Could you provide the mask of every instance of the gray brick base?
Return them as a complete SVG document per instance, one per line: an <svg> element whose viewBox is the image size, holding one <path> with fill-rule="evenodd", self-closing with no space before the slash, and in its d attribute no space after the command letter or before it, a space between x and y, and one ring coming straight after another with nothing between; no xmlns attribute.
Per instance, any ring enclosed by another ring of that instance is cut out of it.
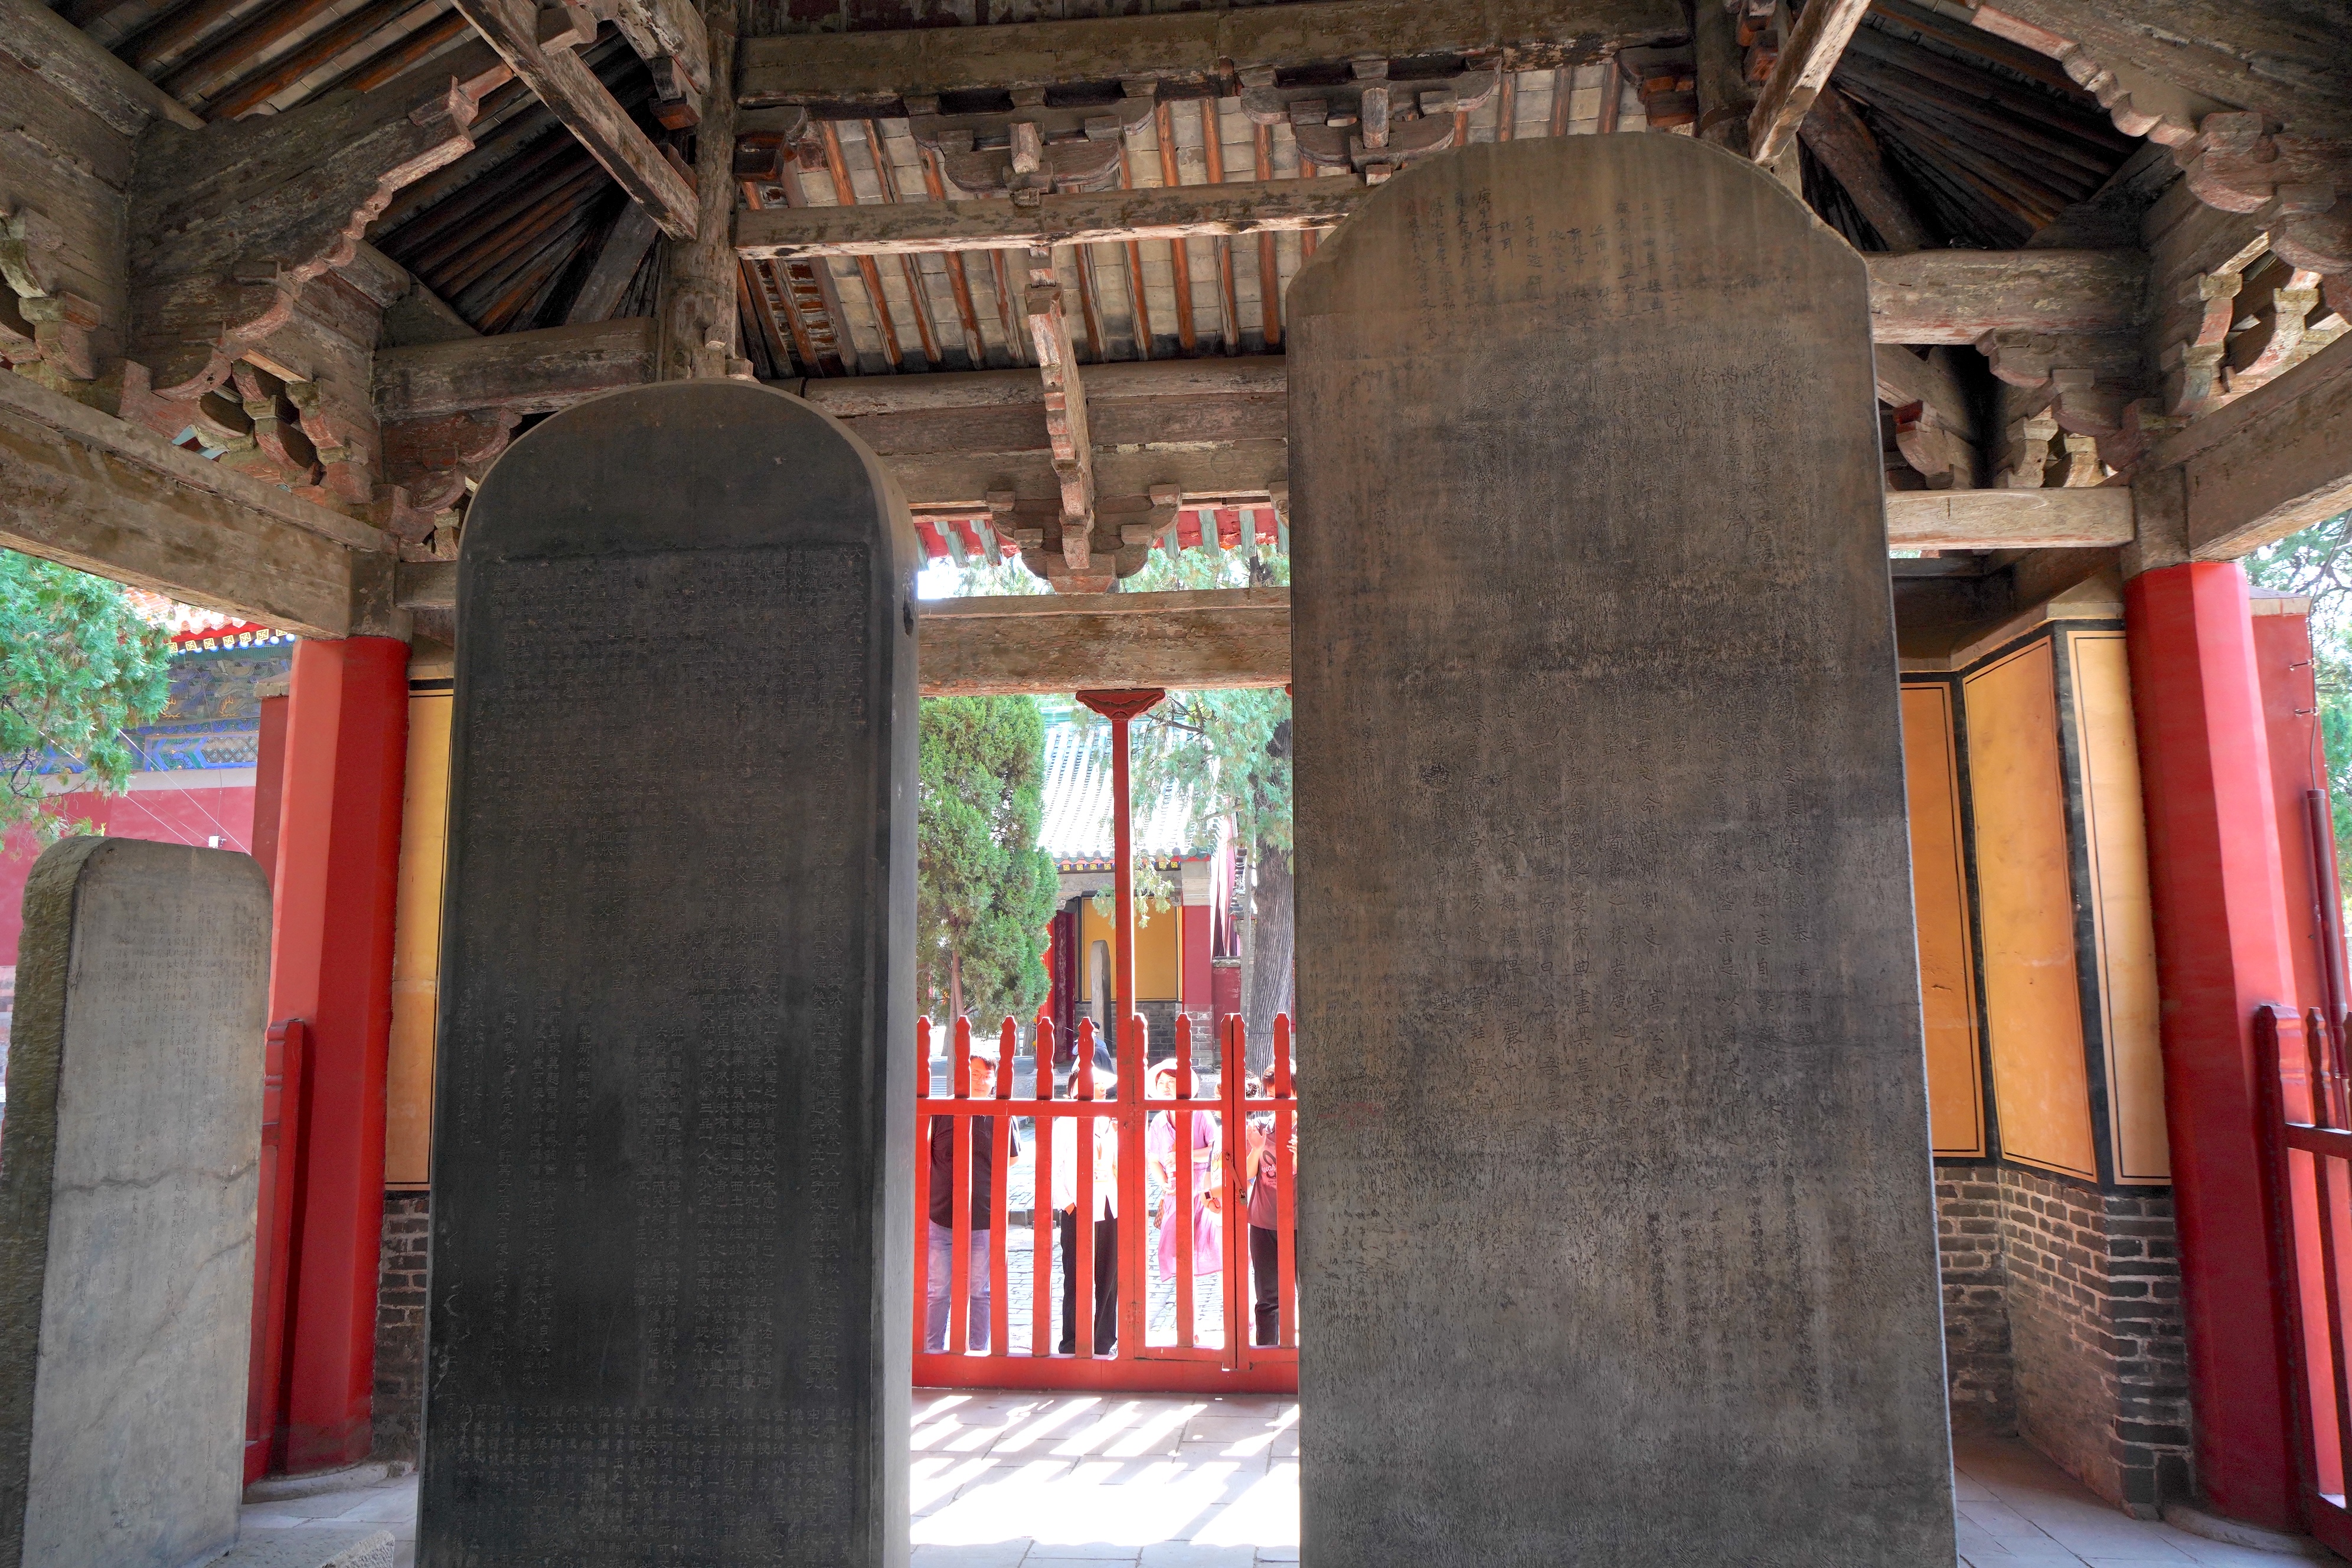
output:
<svg viewBox="0 0 2352 1568"><path fill-rule="evenodd" d="M372 1459L416 1461L418 1454L423 1383L429 1194L388 1192L385 1198L380 1265L373 1396Z"/></svg>
<svg viewBox="0 0 2352 1568"><path fill-rule="evenodd" d="M2014 1167L1988 1165L1939 1166L1937 1183L1949 1389L1955 1429L2019 1434L2100 1495L2145 1518L2194 1495L2183 1324L2175 1227L2168 1188L2114 1192Z"/></svg>

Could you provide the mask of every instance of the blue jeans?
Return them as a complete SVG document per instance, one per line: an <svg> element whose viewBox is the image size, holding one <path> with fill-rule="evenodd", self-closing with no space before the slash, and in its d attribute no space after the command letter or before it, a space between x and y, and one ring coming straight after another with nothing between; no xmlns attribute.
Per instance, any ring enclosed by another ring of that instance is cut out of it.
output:
<svg viewBox="0 0 2352 1568"><path fill-rule="evenodd" d="M936 1352L947 1350L953 1239L951 1227L929 1221L929 1247L927 1273L926 1350ZM984 1353L990 1349L991 1289L989 1232L983 1228L970 1231L968 1349Z"/></svg>

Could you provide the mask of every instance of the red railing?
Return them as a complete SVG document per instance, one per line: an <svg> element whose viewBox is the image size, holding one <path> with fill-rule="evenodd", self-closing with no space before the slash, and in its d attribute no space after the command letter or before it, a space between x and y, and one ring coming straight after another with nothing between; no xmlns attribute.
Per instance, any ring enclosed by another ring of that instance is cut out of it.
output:
<svg viewBox="0 0 2352 1568"><path fill-rule="evenodd" d="M1039 1026L1034 1094L1015 1098L1013 1068L1018 1032L1009 1017L1001 1027L992 1094L972 1095L971 1024L959 1018L950 1033L946 1095L931 1090L932 1025L919 1021L913 1381L918 1386L1237 1393L1296 1393L1297 1336L1294 1195L1296 1116L1289 1019L1276 1019L1272 1072L1262 1094L1248 1094L1243 1020L1229 1017L1220 1043L1222 1069L1212 1093L1198 1093L1189 1019L1175 1024L1172 1096L1149 1097L1146 1022L1131 1016L1120 1034L1115 1098L1096 1099L1094 1025L1081 1021L1068 1098L1055 1097L1052 1026ZM1064 1155L1076 1158L1068 1184L1075 1215L1095 1215L1098 1139L1111 1141L1118 1308L1112 1343L1094 1343L1096 1247L1089 1224L1073 1218L1068 1264L1075 1275L1072 1321L1058 1326L1073 1351L1061 1353L1056 1331L1055 1124L1073 1125ZM1245 1157L1253 1118L1261 1119L1274 1164L1276 1343L1255 1345ZM944 1350L927 1349L931 1247L931 1128L935 1120L950 1123L951 1193ZM987 1347L971 1344L972 1144L980 1120L987 1120L992 1185L986 1223ZM1203 1209L1216 1215L1221 1309L1216 1343L1202 1342L1195 1245ZM1012 1123L1032 1118L1025 1279L1013 1268ZM1173 1331L1160 1342L1149 1331L1150 1280L1163 1252L1174 1262L1160 1287L1172 1297ZM1154 1121L1166 1117L1168 1184L1147 1215L1146 1164ZM1207 1192L1195 1188L1196 1141L1213 1145ZM1162 1226L1178 1228L1171 1247L1160 1247Z"/></svg>
<svg viewBox="0 0 2352 1568"><path fill-rule="evenodd" d="M2322 1012L2264 1006L2257 1010L2258 1075L2264 1100L2263 1127L2269 1154L2273 1246L2286 1271L2287 1334L2298 1407L2304 1491L2313 1535L2341 1554L2352 1555L2352 1511L2347 1511L2346 1465L2352 1449L2352 1377L2347 1377L2347 1347L2352 1342L2352 1072L2347 1072L2343 1018L2332 1025Z"/></svg>

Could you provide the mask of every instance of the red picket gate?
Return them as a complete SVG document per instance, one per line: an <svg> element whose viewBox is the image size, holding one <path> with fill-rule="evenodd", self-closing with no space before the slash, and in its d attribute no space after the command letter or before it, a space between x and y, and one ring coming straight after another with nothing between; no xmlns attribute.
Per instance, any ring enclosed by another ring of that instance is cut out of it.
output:
<svg viewBox="0 0 2352 1568"><path fill-rule="evenodd" d="M2313 1535L2340 1554L2352 1555L2352 1511L2347 1511L2346 1461L2352 1453L2352 1376L2347 1375L2347 1345L2352 1340L2352 1064L2347 1064L2342 1019L2332 1026L2322 1012L2264 1006L2256 1011L2258 1076L2264 1100L2263 1124L2269 1154L2273 1247L2285 1265L2288 1335L2297 1406L2303 1490Z"/></svg>
<svg viewBox="0 0 2352 1568"><path fill-rule="evenodd" d="M931 1022L919 1021L913 1384L927 1387L1296 1394L1297 1385L1294 1174L1296 1117L1288 1018L1276 1020L1273 1079L1261 1097L1246 1093L1243 1020L1229 1017L1222 1042L1223 1070L1213 1094L1196 1096L1189 1019L1176 1020L1173 1098L1146 1099L1146 1021L1130 1016L1120 1036L1115 1099L1094 1099L1095 1036L1091 1020L1079 1024L1073 1098L1054 1098L1052 1025L1039 1025L1034 1095L1014 1099L1012 1068L1017 1029L1009 1017L1003 1026L992 1095L971 1094L971 1024L958 1018L951 1036L948 1094L930 1092ZM1074 1353L1059 1354L1055 1331L1054 1125L1071 1121L1075 1214L1096 1214L1097 1141L1108 1138L1115 1148L1118 1328L1113 1346L1092 1344L1095 1251L1088 1223L1076 1223ZM1276 1164L1278 1343L1252 1345L1244 1128L1253 1115L1267 1117ZM1171 1286L1176 1321L1171 1342L1148 1343L1146 1284L1159 1246L1158 1227L1129 1217L1145 1215L1147 1141L1153 1119L1166 1115L1172 1140L1164 1223L1179 1226ZM1209 1118L1217 1153L1211 1165L1221 1223L1222 1342L1199 1343L1193 1228L1196 1119ZM951 1123L951 1236L945 1350L925 1349L930 1224L930 1130L934 1118ZM1035 1119L1025 1346L1013 1350L1009 1190L1014 1117ZM972 1142L977 1120L988 1119L992 1179L986 1258L989 1310L987 1350L971 1348Z"/></svg>

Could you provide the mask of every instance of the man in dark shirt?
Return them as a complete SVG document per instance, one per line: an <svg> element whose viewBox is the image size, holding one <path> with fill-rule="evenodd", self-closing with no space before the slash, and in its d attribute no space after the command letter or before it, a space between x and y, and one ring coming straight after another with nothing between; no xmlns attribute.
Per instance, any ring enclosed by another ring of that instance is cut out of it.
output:
<svg viewBox="0 0 2352 1568"><path fill-rule="evenodd" d="M943 1352L947 1347L953 1244L953 1135L955 1117L933 1116L929 1131L929 1249L927 1273L926 1350ZM990 1233L993 1210L993 1117L971 1119L971 1169L968 1347L984 1354L990 1348L992 1282L990 1262ZM993 1094L996 1062L976 1052L970 1059L970 1094L983 1100ZM1016 1130L1008 1136L1013 1156L1021 1152Z"/></svg>

